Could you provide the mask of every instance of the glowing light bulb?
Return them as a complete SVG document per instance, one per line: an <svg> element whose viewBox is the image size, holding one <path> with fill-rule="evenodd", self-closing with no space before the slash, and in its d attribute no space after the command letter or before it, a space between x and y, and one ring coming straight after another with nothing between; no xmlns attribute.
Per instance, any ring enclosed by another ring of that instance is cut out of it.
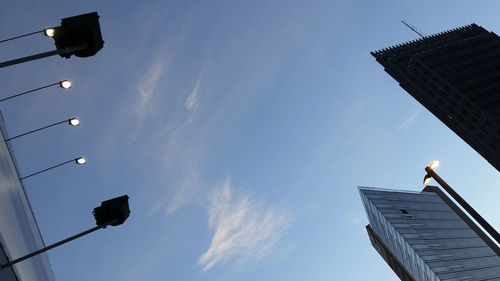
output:
<svg viewBox="0 0 500 281"><path fill-rule="evenodd" d="M432 178L430 175L426 175L424 178L423 183L424 185L428 185L430 182Z"/></svg>
<svg viewBox="0 0 500 281"><path fill-rule="evenodd" d="M59 82L61 88L68 89L69 89L73 86L72 85L71 81L67 80L63 80Z"/></svg>
<svg viewBox="0 0 500 281"><path fill-rule="evenodd" d="M69 120L69 124L72 126L79 126L80 122L78 118L72 118L70 119Z"/></svg>
<svg viewBox="0 0 500 281"><path fill-rule="evenodd" d="M431 170L439 166L439 161L435 160L437 161L433 161L429 166L429 167Z"/></svg>
<svg viewBox="0 0 500 281"><path fill-rule="evenodd" d="M53 28L48 28L44 29L44 34L49 37L53 37L55 34L55 29Z"/></svg>

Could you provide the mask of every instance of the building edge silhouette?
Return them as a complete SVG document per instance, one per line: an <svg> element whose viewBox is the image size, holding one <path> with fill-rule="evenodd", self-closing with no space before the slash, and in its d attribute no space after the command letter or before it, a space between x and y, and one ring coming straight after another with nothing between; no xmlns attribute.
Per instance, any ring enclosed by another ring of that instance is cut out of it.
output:
<svg viewBox="0 0 500 281"><path fill-rule="evenodd" d="M0 186L0 263L2 264L17 257L39 249L45 247L45 243L41 234L23 184L20 180L20 173L13 153L9 143L5 141L8 137L3 118L0 111L0 177L1 181ZM29 260L4 269L0 269L0 280L5 281L21 281L25 280L42 281L54 281L55 279L47 254L43 254Z"/></svg>

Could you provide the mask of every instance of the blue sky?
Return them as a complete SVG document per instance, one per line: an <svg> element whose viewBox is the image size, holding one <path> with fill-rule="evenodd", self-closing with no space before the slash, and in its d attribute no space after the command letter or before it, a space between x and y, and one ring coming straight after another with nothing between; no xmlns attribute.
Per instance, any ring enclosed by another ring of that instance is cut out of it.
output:
<svg viewBox="0 0 500 281"><path fill-rule="evenodd" d="M53 88L0 104L10 136L73 116L81 118L80 128L61 126L11 142L23 175L80 155L87 156L88 164L82 167L69 165L26 180L25 186L46 244L51 243L93 226L92 209L108 198L128 193L132 214L124 225L99 231L48 253L57 280L399 280L370 245L364 226L368 223L356 189L359 185L420 190L425 166L432 160L442 160L438 173L496 227L500 227L497 211L500 182L499 173L401 88L368 52L418 38L399 22L404 19L428 35L474 22L499 34L497 1L406 1L15 1L4 4L0 14L3 38L59 24L61 18L87 12L98 11L105 45L97 55L88 59L54 57L1 69L2 97L64 79L71 79L74 87L68 92ZM1 45L0 59L4 60L54 48L50 39L36 36Z"/></svg>

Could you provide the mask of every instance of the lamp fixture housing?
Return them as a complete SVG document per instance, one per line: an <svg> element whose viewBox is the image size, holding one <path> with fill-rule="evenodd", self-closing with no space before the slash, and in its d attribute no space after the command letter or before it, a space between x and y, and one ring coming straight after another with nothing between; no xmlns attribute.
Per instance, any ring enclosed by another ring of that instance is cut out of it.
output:
<svg viewBox="0 0 500 281"><path fill-rule="evenodd" d="M53 37L55 34L55 28L45 28L44 31L43 30L45 36L49 37Z"/></svg>
<svg viewBox="0 0 500 281"><path fill-rule="evenodd" d="M72 86L72 85L71 81L67 80L62 80L59 82L59 86L62 88L66 89L70 89Z"/></svg>
<svg viewBox="0 0 500 281"><path fill-rule="evenodd" d="M76 157L75 162L80 165L86 164L86 159L83 157L78 157L80 158L77 158Z"/></svg>
<svg viewBox="0 0 500 281"><path fill-rule="evenodd" d="M75 118L70 118L68 121L69 125L74 126L79 126L80 124L80 120L78 118L74 117Z"/></svg>
<svg viewBox="0 0 500 281"><path fill-rule="evenodd" d="M73 55L80 57L87 57L95 55L103 47L104 41L103 42L99 22L99 15L95 12L75 16L61 19L61 26L55 28L53 39L54 39L57 50L62 51L60 54L61 57L69 58Z"/></svg>
<svg viewBox="0 0 500 281"><path fill-rule="evenodd" d="M96 221L96 225L100 226L107 225L117 226L125 222L125 220L129 217L130 211L128 201L129 197L126 195L121 196L101 202L101 206L94 208L93 214Z"/></svg>

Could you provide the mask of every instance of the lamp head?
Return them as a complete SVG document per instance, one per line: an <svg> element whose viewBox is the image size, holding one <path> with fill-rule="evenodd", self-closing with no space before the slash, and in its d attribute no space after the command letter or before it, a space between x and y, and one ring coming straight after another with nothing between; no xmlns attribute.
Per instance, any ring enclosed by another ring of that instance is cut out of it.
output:
<svg viewBox="0 0 500 281"><path fill-rule="evenodd" d="M128 218L130 213L128 201L129 197L127 195L123 195L109 200L103 201L99 207L94 208L93 214L96 221L96 225L101 226L105 226L109 225L116 226L122 224Z"/></svg>
<svg viewBox="0 0 500 281"><path fill-rule="evenodd" d="M429 184L432 178L429 174L426 174L424 177L423 184L424 186Z"/></svg>
<svg viewBox="0 0 500 281"><path fill-rule="evenodd" d="M76 118L71 118L68 120L69 124L69 125L74 126L79 126L80 124L80 123L79 119L75 117Z"/></svg>
<svg viewBox="0 0 500 281"><path fill-rule="evenodd" d="M82 157L77 158L75 159L75 163L79 164L80 165L86 164L86 159Z"/></svg>
<svg viewBox="0 0 500 281"><path fill-rule="evenodd" d="M96 12L74 16L62 19L61 24L56 30L53 37L57 50L61 52L58 54L62 57L69 58L73 55L80 57L87 57L95 55L103 46L104 42L102 38L99 21L99 16Z"/></svg>
<svg viewBox="0 0 500 281"><path fill-rule="evenodd" d="M60 87L65 89L69 89L73 86L72 85L71 81L67 80L63 80L59 82Z"/></svg>
<svg viewBox="0 0 500 281"><path fill-rule="evenodd" d="M429 166L430 169L432 170L439 166L439 161L437 160L435 161L433 161Z"/></svg>
<svg viewBox="0 0 500 281"><path fill-rule="evenodd" d="M53 37L55 34L55 28L45 28L43 31L45 36L49 37Z"/></svg>

